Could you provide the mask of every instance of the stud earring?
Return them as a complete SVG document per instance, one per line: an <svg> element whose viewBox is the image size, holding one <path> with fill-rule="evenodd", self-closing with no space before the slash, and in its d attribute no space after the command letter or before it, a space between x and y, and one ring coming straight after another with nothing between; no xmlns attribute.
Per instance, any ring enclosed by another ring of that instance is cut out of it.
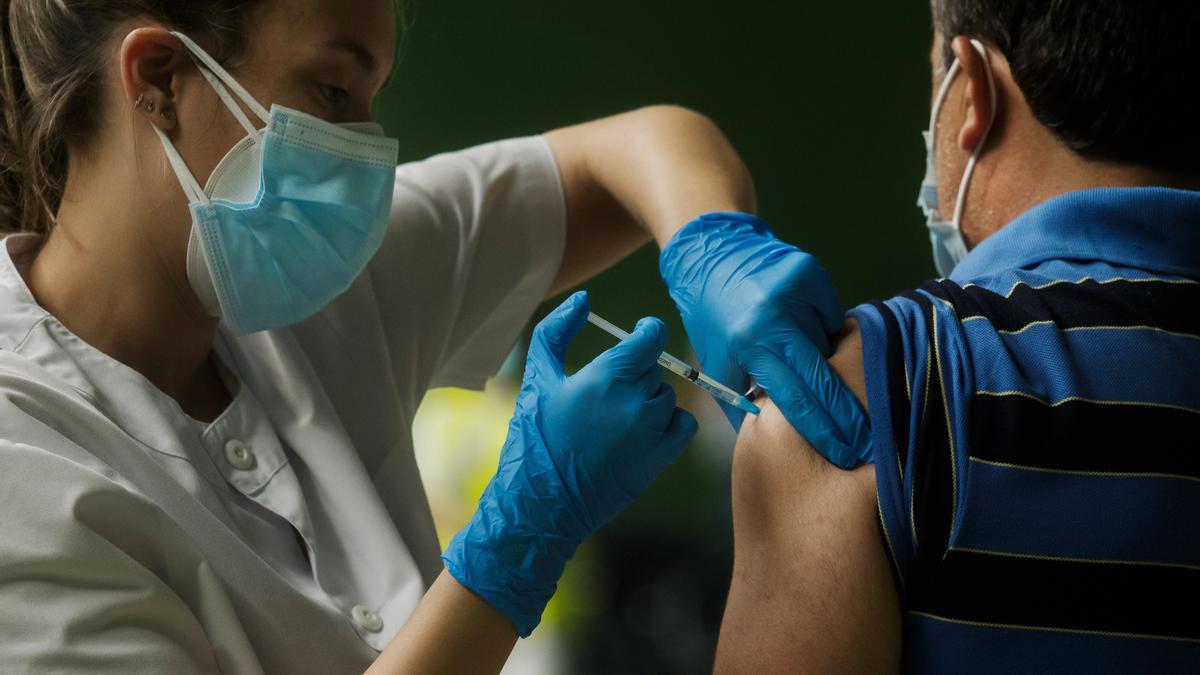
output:
<svg viewBox="0 0 1200 675"><path fill-rule="evenodd" d="M156 109L155 102L151 102L147 104L146 111L148 113L154 113Z"/></svg>
<svg viewBox="0 0 1200 675"><path fill-rule="evenodd" d="M164 119L169 120L173 119L173 112L170 110L162 110L160 114Z"/></svg>
<svg viewBox="0 0 1200 675"><path fill-rule="evenodd" d="M140 93L134 104L135 109L139 108L144 100L145 96L144 93Z"/></svg>

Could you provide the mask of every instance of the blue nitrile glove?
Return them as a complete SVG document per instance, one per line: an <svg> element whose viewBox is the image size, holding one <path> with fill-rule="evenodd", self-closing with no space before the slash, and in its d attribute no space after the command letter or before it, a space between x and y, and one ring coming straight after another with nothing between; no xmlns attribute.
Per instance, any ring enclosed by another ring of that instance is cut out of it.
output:
<svg viewBox="0 0 1200 675"><path fill-rule="evenodd" d="M657 319L641 319L630 338L605 352L573 376L563 374L567 343L585 323L589 310L586 293L577 293L543 320L534 331L523 382L497 472L485 490L473 519L455 536L442 557L450 574L510 619L523 638L535 628L565 566L581 542L631 504L682 451L696 433L697 423L691 414L677 408L674 390L664 383L663 372L655 360L666 344L666 327Z"/></svg>
<svg viewBox="0 0 1200 675"><path fill-rule="evenodd" d="M705 373L737 391L746 391L752 379L766 390L787 420L825 457L844 469L872 459L869 427L860 404L826 362L830 349L829 337L842 329L845 315L824 269L814 257L776 238L763 219L740 213L709 213L686 225L667 243L660 256L660 271L682 316L687 332ZM732 406L722 405L735 429L739 429L744 413Z"/></svg>

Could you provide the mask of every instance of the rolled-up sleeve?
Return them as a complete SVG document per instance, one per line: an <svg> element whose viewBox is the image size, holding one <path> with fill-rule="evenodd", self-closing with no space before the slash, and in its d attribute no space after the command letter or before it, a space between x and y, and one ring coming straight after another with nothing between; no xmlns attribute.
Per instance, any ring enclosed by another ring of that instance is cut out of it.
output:
<svg viewBox="0 0 1200 675"><path fill-rule="evenodd" d="M380 251L368 268L393 366L404 371L404 379L431 387L454 386L479 389L497 371L541 302L545 298L560 268L565 242L566 220L562 183L553 154L543 137L533 137L498 142L398 167L390 228Z"/></svg>
<svg viewBox="0 0 1200 675"><path fill-rule="evenodd" d="M914 575L932 568L945 552L963 502L967 452L965 440L972 374L963 330L954 309L940 298L937 281L889 300L859 306L851 312L862 332L864 369L872 426L880 520L886 546L901 587Z"/></svg>

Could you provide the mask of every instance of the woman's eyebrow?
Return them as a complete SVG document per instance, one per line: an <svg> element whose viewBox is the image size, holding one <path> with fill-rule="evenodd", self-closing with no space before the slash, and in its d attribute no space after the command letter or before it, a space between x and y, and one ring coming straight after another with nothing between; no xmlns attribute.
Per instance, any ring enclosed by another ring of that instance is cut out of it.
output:
<svg viewBox="0 0 1200 675"><path fill-rule="evenodd" d="M350 53L367 73L374 73L379 66L379 60L372 51L361 42L353 38L347 37L340 37L327 40L322 43L323 47L341 50ZM390 72L383 86L386 87L392 78Z"/></svg>
<svg viewBox="0 0 1200 675"><path fill-rule="evenodd" d="M323 43L324 47L343 50L351 54L364 70L374 72L378 65L378 61L374 54L364 45L360 42L352 38L343 37L328 40Z"/></svg>

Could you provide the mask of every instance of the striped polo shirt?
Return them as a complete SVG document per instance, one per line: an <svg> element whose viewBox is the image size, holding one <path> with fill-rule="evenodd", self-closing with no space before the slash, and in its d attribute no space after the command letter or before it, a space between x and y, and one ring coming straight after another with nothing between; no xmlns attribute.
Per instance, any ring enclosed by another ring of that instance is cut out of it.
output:
<svg viewBox="0 0 1200 675"><path fill-rule="evenodd" d="M1200 673L1200 193L1158 188L1088 190L1064 195L1034 208L977 246L950 276L889 300L860 306L851 312L860 324L876 461L880 522L904 612L904 673Z"/></svg>

